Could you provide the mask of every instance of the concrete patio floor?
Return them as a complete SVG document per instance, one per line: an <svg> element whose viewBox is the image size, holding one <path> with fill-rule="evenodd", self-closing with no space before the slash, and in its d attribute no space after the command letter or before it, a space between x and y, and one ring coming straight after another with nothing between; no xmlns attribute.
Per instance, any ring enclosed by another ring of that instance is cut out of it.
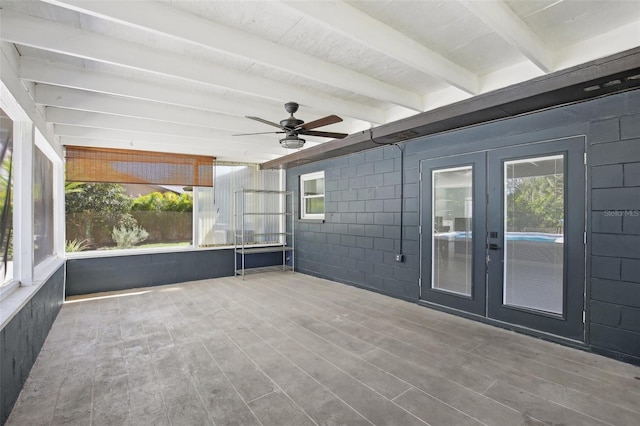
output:
<svg viewBox="0 0 640 426"><path fill-rule="evenodd" d="M640 368L457 317L356 288L297 273L281 272L209 280L117 293L65 303L6 425L206 425L435 425L637 425L640 418Z"/></svg>

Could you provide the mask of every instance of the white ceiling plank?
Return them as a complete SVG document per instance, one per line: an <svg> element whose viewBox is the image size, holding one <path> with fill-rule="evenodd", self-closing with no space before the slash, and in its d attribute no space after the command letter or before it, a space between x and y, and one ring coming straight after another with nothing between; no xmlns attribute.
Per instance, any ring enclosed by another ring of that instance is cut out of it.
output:
<svg viewBox="0 0 640 426"><path fill-rule="evenodd" d="M205 139L171 135L165 134L154 134L128 130L105 128L91 127L69 124L55 124L54 128L57 135L76 138L109 140L118 141L124 141L133 146L140 142L151 143L157 143L178 145L187 144L195 146L210 146L215 143L219 153L228 148L240 147L251 150L256 149L267 150L275 154L282 154L283 152L277 137L255 136L249 137L220 139L214 137ZM307 141L306 145L313 146L318 145L318 142L311 141Z"/></svg>
<svg viewBox="0 0 640 426"><path fill-rule="evenodd" d="M236 138L218 138L214 136L205 139L201 138L195 138L182 135L178 136L167 134L148 133L132 130L92 127L70 124L55 124L54 128L57 135L66 136L104 139L121 140L133 142L140 141L171 143L177 140L184 141L191 143L212 143L210 142L239 144L247 147L264 146L279 147L277 137L264 136L260 135L248 137ZM314 145L319 144L315 142L308 142Z"/></svg>
<svg viewBox="0 0 640 426"><path fill-rule="evenodd" d="M432 93L425 97L427 111L432 110L467 99L472 96L454 87L449 87Z"/></svg>
<svg viewBox="0 0 640 426"><path fill-rule="evenodd" d="M501 37L511 44L538 67L546 73L554 71L553 54L545 45L542 41L502 0L494 0L490 1L482 0L464 0L460 2L471 12L497 33Z"/></svg>
<svg viewBox="0 0 640 426"><path fill-rule="evenodd" d="M212 96L191 90L162 86L156 84L78 67L58 62L52 62L33 57L23 56L20 60L20 78L24 80L100 93L122 96L215 112L219 112L243 116L247 114L256 115L266 115L272 112L272 109L251 105L231 99Z"/></svg>
<svg viewBox="0 0 640 426"><path fill-rule="evenodd" d="M540 68L530 61L525 59L521 62L488 74L481 76L481 86L483 90L483 93L495 90L515 84L541 76L545 74Z"/></svg>
<svg viewBox="0 0 640 426"><path fill-rule="evenodd" d="M640 46L640 18L634 22L619 27L614 30L603 33L591 38L586 39L561 49L557 54L557 63L558 69L564 69L602 57L627 50L635 47Z"/></svg>
<svg viewBox="0 0 640 426"><path fill-rule="evenodd" d="M35 90L35 100L36 104L108 114L127 116L189 125L238 132L252 132L269 131L264 126L241 117L222 114L151 102L125 98L116 96L92 93L79 90L48 85L38 84Z"/></svg>
<svg viewBox="0 0 640 426"><path fill-rule="evenodd" d="M284 118L287 114L283 107L276 110L266 104L255 102L249 103L235 100L229 96L221 97L215 96L188 88L170 87L96 71L62 63L48 61L24 55L20 60L20 76L22 80L104 94L113 95L135 99L220 113L241 116L259 116L276 122ZM335 131L347 133L352 133L368 126L364 126L362 121L345 118L343 122L334 125L327 131ZM297 114L308 122L320 118L322 113L327 115L327 111L318 111L303 105L304 110Z"/></svg>
<svg viewBox="0 0 640 426"><path fill-rule="evenodd" d="M422 111L422 98L416 94L383 82L341 66L336 65L235 29L221 25L162 3L140 2L130 2L125 9L118 2L108 1L89 2L73 0L45 0L46 2L111 21L157 33L194 45L240 57L274 68L336 87L417 111Z"/></svg>
<svg viewBox="0 0 640 426"><path fill-rule="evenodd" d="M105 139L136 141L155 141L196 140L218 143L221 150L230 147L240 145L250 149L257 147L267 147L276 153L280 152L279 135L257 135L232 137L228 132L213 129L209 129L181 124L161 122L152 120L74 110L54 107L49 107L45 109L47 121L53 123L57 133L69 136L99 137ZM319 144L318 139L305 137L310 147ZM86 130L78 130L82 127Z"/></svg>
<svg viewBox="0 0 640 426"><path fill-rule="evenodd" d="M284 1L283 3L305 15L330 27L334 30L375 50L426 74L431 75L470 94L478 93L479 84L477 76L434 51L426 47L391 27L377 20L342 1L322 2L296 1Z"/></svg>
<svg viewBox="0 0 640 426"><path fill-rule="evenodd" d="M163 122L153 120L107 114L96 113L62 108L52 107L46 107L45 112L47 121L56 124L66 124L111 129L117 129L154 134L161 134L206 139L215 139L228 140L230 136L229 132L192 126L182 124Z"/></svg>
<svg viewBox="0 0 640 426"><path fill-rule="evenodd" d="M309 105L341 115L356 118L374 123L382 123L384 118L383 111L347 100L339 99L335 97L255 76L236 70L227 69L213 63L195 60L168 52L115 39L42 19L36 18L5 9L3 13L3 24L0 30L0 37L6 41L86 59L200 83L278 101L296 99L299 103Z"/></svg>

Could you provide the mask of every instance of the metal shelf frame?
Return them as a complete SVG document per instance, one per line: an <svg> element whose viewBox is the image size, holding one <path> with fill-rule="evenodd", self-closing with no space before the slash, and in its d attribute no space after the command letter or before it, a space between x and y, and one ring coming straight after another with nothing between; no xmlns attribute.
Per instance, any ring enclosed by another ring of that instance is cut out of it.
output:
<svg viewBox="0 0 640 426"><path fill-rule="evenodd" d="M294 191L279 191L243 189L235 192L233 209L234 215L234 270L236 276L244 276L249 273L278 270L287 271L285 270L295 271L294 243L295 239L293 218L294 214ZM272 253L278 253L282 253L282 266L277 266L246 268L245 257L255 254ZM272 232L256 231L248 226L247 221L257 217L280 217L279 230ZM254 211L257 204L256 199L260 199L265 205L267 197L272 206L277 204L279 211L275 212L271 211L267 212ZM265 242L257 242L255 237L271 237L277 238L280 242L276 244ZM287 265L287 256L290 252L291 263ZM248 197L254 197L253 203L248 202ZM255 247L260 244L267 244L269 245Z"/></svg>

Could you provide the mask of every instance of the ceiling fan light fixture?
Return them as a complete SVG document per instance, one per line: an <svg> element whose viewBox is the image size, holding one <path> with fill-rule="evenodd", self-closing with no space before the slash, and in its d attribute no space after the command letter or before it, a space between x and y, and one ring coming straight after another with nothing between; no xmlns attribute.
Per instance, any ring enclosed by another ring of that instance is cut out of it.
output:
<svg viewBox="0 0 640 426"><path fill-rule="evenodd" d="M292 149L296 149L300 148L304 145L306 141L303 139L295 135L288 135L284 138L280 139L280 143L283 148Z"/></svg>

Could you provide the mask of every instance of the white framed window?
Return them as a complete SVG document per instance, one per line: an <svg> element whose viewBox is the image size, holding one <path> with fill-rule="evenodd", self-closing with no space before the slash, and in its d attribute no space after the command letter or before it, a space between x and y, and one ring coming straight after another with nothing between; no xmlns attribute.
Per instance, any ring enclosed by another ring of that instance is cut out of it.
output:
<svg viewBox="0 0 640 426"><path fill-rule="evenodd" d="M324 171L320 171L303 175L300 176L300 192L301 196L300 217L302 219L319 219L323 220L325 217L325 182Z"/></svg>

